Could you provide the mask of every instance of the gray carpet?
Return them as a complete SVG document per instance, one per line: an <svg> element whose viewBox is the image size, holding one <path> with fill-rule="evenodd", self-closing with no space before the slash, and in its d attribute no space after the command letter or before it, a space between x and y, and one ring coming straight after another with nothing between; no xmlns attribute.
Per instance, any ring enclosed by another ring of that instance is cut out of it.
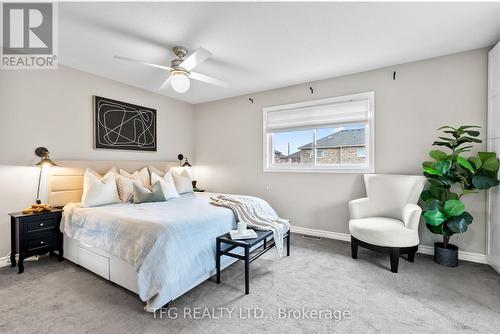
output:
<svg viewBox="0 0 500 334"><path fill-rule="evenodd" d="M401 259L398 275L390 273L388 257L361 248L357 260L351 259L349 243L331 240L312 240L293 235L292 256L278 260L275 250L270 251L251 265L250 296L243 293L243 268L240 262L223 271L221 285L207 281L171 303L171 319L167 314L155 317L142 310L143 304L136 295L107 281L67 261L59 263L53 258L43 257L37 262L26 262L24 275L17 275L17 269L0 268L0 333L247 333L251 332L298 333L330 333L334 332L373 333L458 333L498 333L500 326L500 277L489 266L463 262L456 268L447 268L435 264L430 256L418 255L413 264ZM231 316L220 308L234 310ZM189 311L194 319L182 316ZM340 316L339 312L344 312L343 319L337 320ZM318 319L313 319L316 310ZM279 310L286 307L287 312Z"/></svg>

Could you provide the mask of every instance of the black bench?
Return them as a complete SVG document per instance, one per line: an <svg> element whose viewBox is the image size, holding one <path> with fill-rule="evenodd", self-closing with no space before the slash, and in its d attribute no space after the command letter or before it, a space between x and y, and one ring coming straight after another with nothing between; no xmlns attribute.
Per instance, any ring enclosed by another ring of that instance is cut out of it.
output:
<svg viewBox="0 0 500 334"><path fill-rule="evenodd" d="M255 230L257 237L252 239L236 240L231 239L229 232L216 238L216 252L217 284L220 284L220 262L222 256L227 256L245 261L245 294L249 294L249 264L275 246L274 240L267 240L273 235L273 231L261 231ZM286 248L287 256L290 256L290 230L284 234L284 239L286 239ZM230 251L240 248L244 249L244 255L240 255Z"/></svg>

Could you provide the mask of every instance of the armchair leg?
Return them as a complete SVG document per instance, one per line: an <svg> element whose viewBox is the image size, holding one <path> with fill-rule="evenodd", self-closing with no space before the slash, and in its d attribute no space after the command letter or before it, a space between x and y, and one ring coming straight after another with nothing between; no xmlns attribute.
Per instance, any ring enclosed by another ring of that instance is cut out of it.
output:
<svg viewBox="0 0 500 334"><path fill-rule="evenodd" d="M411 250L408 254L408 261L410 262L414 262L416 250L412 251Z"/></svg>
<svg viewBox="0 0 500 334"><path fill-rule="evenodd" d="M351 236L351 255L353 259L357 259L357 255L358 247L357 239L356 239Z"/></svg>
<svg viewBox="0 0 500 334"><path fill-rule="evenodd" d="M396 273L398 272L399 256L399 248L392 248L390 255L391 267L391 272Z"/></svg>

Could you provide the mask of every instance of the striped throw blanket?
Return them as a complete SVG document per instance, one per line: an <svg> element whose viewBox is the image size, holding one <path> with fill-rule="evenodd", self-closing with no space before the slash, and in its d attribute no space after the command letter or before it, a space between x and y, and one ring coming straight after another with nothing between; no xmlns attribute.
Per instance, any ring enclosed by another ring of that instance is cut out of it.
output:
<svg viewBox="0 0 500 334"><path fill-rule="evenodd" d="M278 254L281 258L283 251L283 240L285 233L289 230L290 226L289 220L280 218L272 207L265 201L259 198L248 196L223 194L211 198L211 204L222 207L230 208L234 213L238 222L246 222L249 227L258 230L272 230L275 243Z"/></svg>

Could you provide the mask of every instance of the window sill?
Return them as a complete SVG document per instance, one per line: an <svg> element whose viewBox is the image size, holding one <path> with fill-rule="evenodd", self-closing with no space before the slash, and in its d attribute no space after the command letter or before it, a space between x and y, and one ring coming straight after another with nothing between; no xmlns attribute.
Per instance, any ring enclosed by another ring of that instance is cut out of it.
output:
<svg viewBox="0 0 500 334"><path fill-rule="evenodd" d="M352 168L348 167L340 168L320 168L322 167L312 168L282 167L265 167L263 171L265 173L315 173L322 174L326 173L347 174L359 174L374 173L375 171L374 167L370 168L365 167L357 168Z"/></svg>

